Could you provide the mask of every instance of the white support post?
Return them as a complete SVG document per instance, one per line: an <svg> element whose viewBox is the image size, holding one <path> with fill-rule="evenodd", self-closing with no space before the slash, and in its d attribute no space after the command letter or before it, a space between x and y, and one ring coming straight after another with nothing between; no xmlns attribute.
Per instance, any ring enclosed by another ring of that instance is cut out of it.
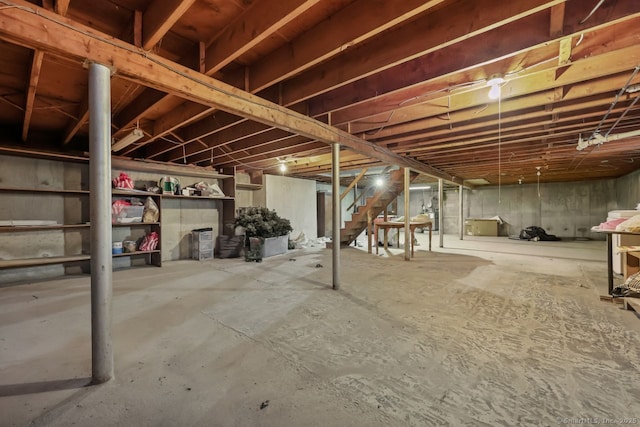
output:
<svg viewBox="0 0 640 427"><path fill-rule="evenodd" d="M340 153L340 144L332 144L332 191L333 197L332 209L333 207L332 229L333 249L332 247L333 271L333 289L337 291L340 287L340 239L341 217L340 186Z"/></svg>
<svg viewBox="0 0 640 427"><path fill-rule="evenodd" d="M444 214L443 209L444 205L443 200L444 195L443 186L443 179L439 177L438 182L438 190L439 198L438 196L439 215L438 219L439 239L439 247L443 249L443 238L444 234L443 225L443 218Z"/></svg>
<svg viewBox="0 0 640 427"><path fill-rule="evenodd" d="M111 119L110 86L111 70L103 65L92 63L89 66L89 104L90 204L91 238L91 320L92 342L92 383L103 383L112 379L114 374L114 363L111 332L112 318L112 244L111 215Z"/></svg>
<svg viewBox="0 0 640 427"><path fill-rule="evenodd" d="M460 240L463 240L464 234L464 222L463 211L464 213L463 206L463 185L459 185L459 226Z"/></svg>
<svg viewBox="0 0 640 427"><path fill-rule="evenodd" d="M411 249L413 244L412 239L410 228L410 168L404 168L404 232L404 259L408 261L411 259Z"/></svg>

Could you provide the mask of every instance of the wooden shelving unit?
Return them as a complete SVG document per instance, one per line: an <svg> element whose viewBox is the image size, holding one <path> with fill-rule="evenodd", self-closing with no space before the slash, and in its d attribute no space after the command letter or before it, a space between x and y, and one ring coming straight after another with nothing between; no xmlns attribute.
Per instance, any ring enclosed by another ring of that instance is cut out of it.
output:
<svg viewBox="0 0 640 427"><path fill-rule="evenodd" d="M1 188L2 203L17 203L15 210L4 210L4 216L0 220L16 220L16 225L0 225L0 237L6 242L14 238L11 233L21 233L20 238L25 238L24 233L29 233L28 240L37 243L19 252L6 251L0 255L0 269L30 267L63 263L66 271L67 264L86 262L80 267L83 272L89 269L90 253L90 190L81 189L49 188L32 179L32 189L20 184ZM112 171L122 170L163 175L197 177L206 180L217 180L225 196L219 197L190 196L152 193L138 190L112 189L112 200L137 198L144 202L150 196L156 203L160 211L160 219L154 223L133 222L113 223L112 228L114 241L125 240L139 241L144 235L154 231L159 235L158 247L152 251L125 252L113 255L114 259L145 257L145 264L161 266L162 258L162 200L172 199L215 202L219 204L211 208L219 210L218 234L225 234L231 229L225 226L235 220L236 189L257 190L262 188L262 176L252 178L252 182L236 184L236 172L234 167L217 170L206 168L176 165L149 161L139 161L113 156L112 161ZM35 157L53 161L88 165L88 158L68 156L39 156ZM29 205L35 200L46 209L30 212ZM30 157L30 153L8 151L2 154ZM41 246L38 239L42 239L47 243ZM34 255L45 254L39 258ZM87 182L83 179L78 182Z"/></svg>

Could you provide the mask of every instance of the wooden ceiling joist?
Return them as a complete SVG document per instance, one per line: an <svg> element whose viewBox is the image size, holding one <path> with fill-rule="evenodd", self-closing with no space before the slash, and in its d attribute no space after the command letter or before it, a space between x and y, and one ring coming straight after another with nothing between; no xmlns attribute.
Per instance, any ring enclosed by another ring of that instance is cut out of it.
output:
<svg viewBox="0 0 640 427"><path fill-rule="evenodd" d="M54 54L75 57L80 61L85 59L114 67L119 74L130 80L185 99L214 107L304 136L331 144L338 144L388 163L410 168L420 172L450 181L452 177L420 162L401 156L335 128L274 104L150 53L138 52L128 45L21 0L4 1L15 7L0 9L0 37L9 41Z"/></svg>

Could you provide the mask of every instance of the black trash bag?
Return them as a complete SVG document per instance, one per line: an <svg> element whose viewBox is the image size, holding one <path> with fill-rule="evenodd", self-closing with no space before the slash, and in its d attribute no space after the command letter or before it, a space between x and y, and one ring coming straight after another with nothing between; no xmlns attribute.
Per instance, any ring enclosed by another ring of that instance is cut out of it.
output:
<svg viewBox="0 0 640 427"><path fill-rule="evenodd" d="M554 235L547 234L543 228L535 226L530 226L520 231L519 238L523 240L546 241L558 241L562 239Z"/></svg>
<svg viewBox="0 0 640 427"><path fill-rule="evenodd" d="M623 284L616 287L612 290L612 296L617 297L631 297L640 298L640 271L628 277Z"/></svg>

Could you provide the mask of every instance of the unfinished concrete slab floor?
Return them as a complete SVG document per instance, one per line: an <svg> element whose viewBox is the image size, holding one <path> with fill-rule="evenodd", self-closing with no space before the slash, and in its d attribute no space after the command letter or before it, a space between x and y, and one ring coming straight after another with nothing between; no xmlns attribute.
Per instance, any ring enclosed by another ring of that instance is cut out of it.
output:
<svg viewBox="0 0 640 427"><path fill-rule="evenodd" d="M445 246L428 254L424 240L411 263L399 256L374 256L352 247L342 250L342 290L331 291L331 252L325 249L297 250L256 263L247 263L240 259L169 262L162 266L114 272L114 324L115 380L101 386L88 386L90 371L89 277L73 277L0 288L0 426L462 426L559 425L582 419L628 419L640 417L640 318L616 304L598 301L606 291L605 242L516 242L501 238L460 240L446 235Z"/></svg>

